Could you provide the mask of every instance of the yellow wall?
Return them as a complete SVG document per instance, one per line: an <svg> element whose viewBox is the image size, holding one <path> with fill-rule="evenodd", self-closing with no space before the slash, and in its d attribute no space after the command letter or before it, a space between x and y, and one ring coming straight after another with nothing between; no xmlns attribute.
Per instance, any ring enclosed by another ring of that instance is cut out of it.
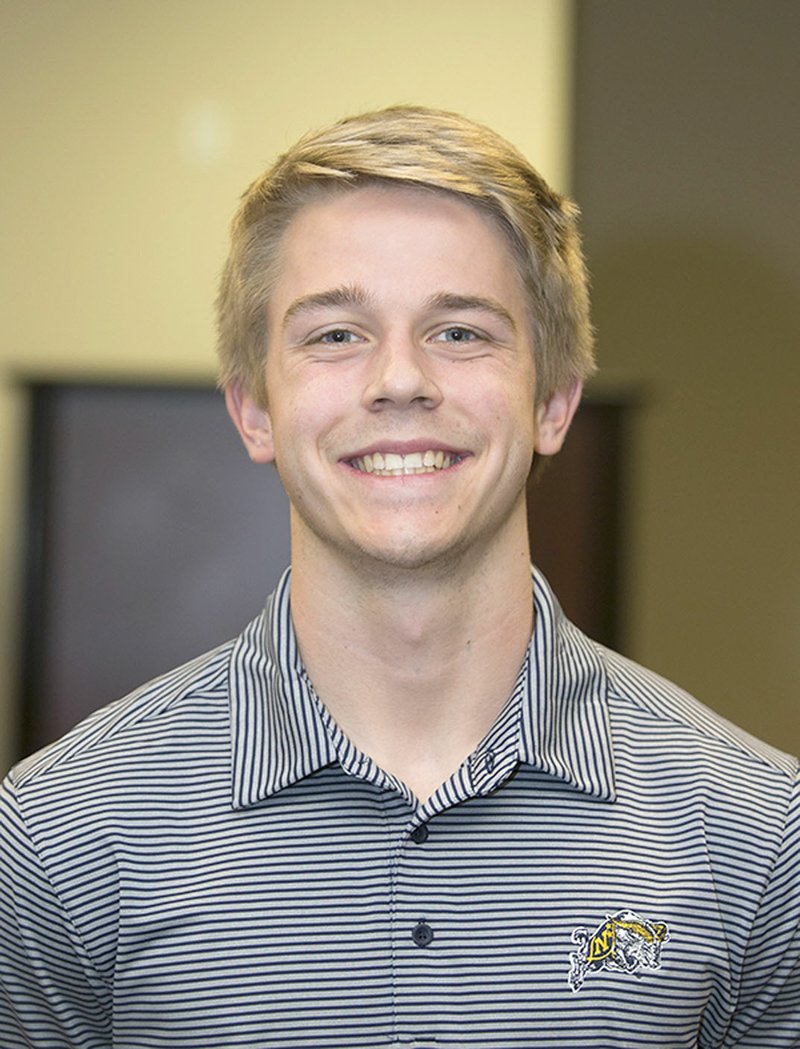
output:
<svg viewBox="0 0 800 1049"><path fill-rule="evenodd" d="M567 0L497 0L489 8L476 0L362 0L274 2L270 0L63 0L53 3L5 0L0 8L0 76L5 154L0 173L3 220L0 360L0 765L5 766L13 726L15 634L21 549L22 438L26 407L14 377L79 375L208 378L214 371L212 304L230 217L240 191L278 152L305 130L357 110L402 101L449 107L489 123L519 146L557 187L565 188L569 169L572 4Z"/></svg>

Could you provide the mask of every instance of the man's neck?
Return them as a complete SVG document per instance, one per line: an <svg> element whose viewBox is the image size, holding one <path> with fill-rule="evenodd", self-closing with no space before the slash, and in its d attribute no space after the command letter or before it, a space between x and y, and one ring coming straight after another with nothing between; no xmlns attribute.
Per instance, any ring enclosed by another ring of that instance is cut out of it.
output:
<svg viewBox="0 0 800 1049"><path fill-rule="evenodd" d="M318 694L346 736L384 770L400 778L422 802L459 766L486 734L510 694L526 652L532 626L533 608L527 542L524 536L513 555L439 573L416 570L387 574L379 585L374 574L367 578L334 557L321 571L318 559L310 572L303 557L294 562L292 582L292 614L303 661Z"/></svg>

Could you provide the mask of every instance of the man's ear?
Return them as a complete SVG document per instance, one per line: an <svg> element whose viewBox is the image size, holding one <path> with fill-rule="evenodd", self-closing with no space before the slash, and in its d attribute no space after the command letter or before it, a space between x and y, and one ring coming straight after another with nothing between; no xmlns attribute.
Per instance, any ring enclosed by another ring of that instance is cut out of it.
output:
<svg viewBox="0 0 800 1049"><path fill-rule="evenodd" d="M225 399L228 412L237 430L252 461L258 463L271 463L274 459L274 449L271 422L267 409L260 407L240 382L233 382L225 388Z"/></svg>
<svg viewBox="0 0 800 1049"><path fill-rule="evenodd" d="M561 448L582 395L583 383L577 379L572 385L564 389L556 390L548 399L537 406L536 413L535 453L545 456L555 455Z"/></svg>

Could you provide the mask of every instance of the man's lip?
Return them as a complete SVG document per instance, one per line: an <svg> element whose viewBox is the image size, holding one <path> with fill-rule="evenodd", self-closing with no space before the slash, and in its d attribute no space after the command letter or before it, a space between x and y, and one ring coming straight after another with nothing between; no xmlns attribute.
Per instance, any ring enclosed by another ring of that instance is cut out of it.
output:
<svg viewBox="0 0 800 1049"><path fill-rule="evenodd" d="M423 453L430 450L443 452L454 457L464 458L471 454L468 450L444 443L434 439L417 439L405 441L380 441L347 454L341 457L340 461L347 462L369 455L373 455L377 453L384 455L388 454L407 455L415 453Z"/></svg>
<svg viewBox="0 0 800 1049"><path fill-rule="evenodd" d="M344 466L360 474L384 478L403 478L440 475L456 467L470 456L428 447L423 451L414 451L403 454L389 451L383 452L377 451L341 461Z"/></svg>

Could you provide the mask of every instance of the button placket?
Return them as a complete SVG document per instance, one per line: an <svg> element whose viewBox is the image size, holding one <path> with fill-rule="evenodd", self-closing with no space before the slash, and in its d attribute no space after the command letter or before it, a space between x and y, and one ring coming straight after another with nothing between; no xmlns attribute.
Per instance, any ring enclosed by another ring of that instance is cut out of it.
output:
<svg viewBox="0 0 800 1049"><path fill-rule="evenodd" d="M411 937L416 945L423 948L429 946L434 937L434 931L425 919L420 919L414 926L411 931ZM412 829L409 834L409 838L415 845L422 845L428 840L430 832L427 823L421 823Z"/></svg>
<svg viewBox="0 0 800 1049"><path fill-rule="evenodd" d="M394 922L396 971L395 1012L395 1038L399 1044L427 1049L434 1049L436 1041L436 1026L424 1006L425 1000L435 993L440 980L439 936L444 936L443 945L447 939L440 925L440 904L436 884L441 873L442 855L436 815L418 808L407 825L398 850L396 897L397 905Z"/></svg>

